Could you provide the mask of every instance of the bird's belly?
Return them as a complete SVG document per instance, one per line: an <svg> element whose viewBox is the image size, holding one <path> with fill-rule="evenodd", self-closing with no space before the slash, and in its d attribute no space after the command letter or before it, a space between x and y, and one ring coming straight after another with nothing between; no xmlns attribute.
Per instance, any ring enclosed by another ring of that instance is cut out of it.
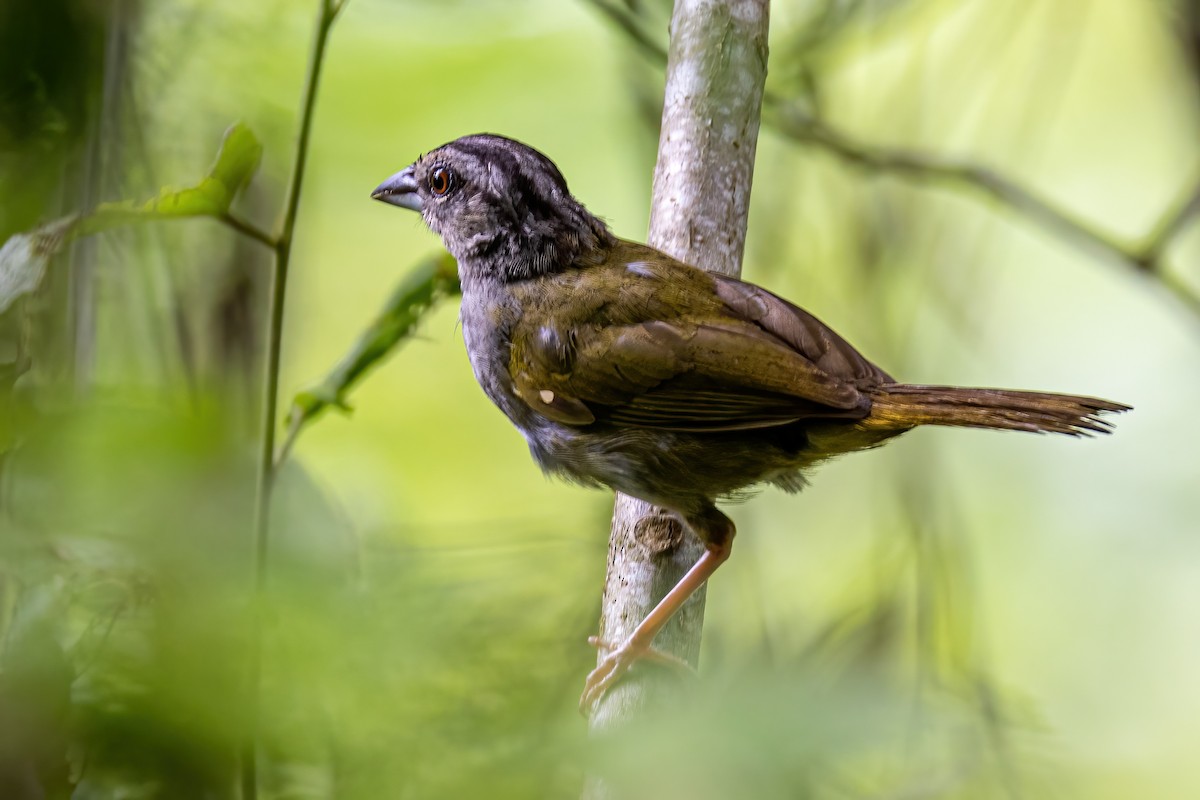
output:
<svg viewBox="0 0 1200 800"><path fill-rule="evenodd" d="M802 453L786 451L746 434L697 434L644 429L596 430L575 429L553 423L524 431L534 458L544 470L587 485L603 485L661 506L684 512L698 510L710 499L736 494L753 485L793 476L806 462ZM786 480L787 486L799 486L799 478Z"/></svg>

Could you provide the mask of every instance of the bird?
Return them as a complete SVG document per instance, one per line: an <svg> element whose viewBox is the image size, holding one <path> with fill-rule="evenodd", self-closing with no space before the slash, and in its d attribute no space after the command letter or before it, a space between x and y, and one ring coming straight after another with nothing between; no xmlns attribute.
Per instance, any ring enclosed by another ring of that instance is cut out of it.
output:
<svg viewBox="0 0 1200 800"><path fill-rule="evenodd" d="M461 137L424 154L373 190L372 198L417 212L457 261L461 286L461 327L472 370L483 391L525 437L533 459L543 471L588 486L608 487L659 507L683 522L705 545L703 555L622 643L597 643L607 652L587 678L579 706L586 714L638 659L669 659L651 647L655 636L687 599L729 558L736 528L716 503L763 484L796 493L816 466L836 456L873 448L922 424L1087 436L1111 431L1105 415L1127 411L1131 406L1092 397L1001 389L909 384L897 381L809 312L755 284L689 265L645 244L619 238L574 197L552 159L513 138L485 133Z"/></svg>

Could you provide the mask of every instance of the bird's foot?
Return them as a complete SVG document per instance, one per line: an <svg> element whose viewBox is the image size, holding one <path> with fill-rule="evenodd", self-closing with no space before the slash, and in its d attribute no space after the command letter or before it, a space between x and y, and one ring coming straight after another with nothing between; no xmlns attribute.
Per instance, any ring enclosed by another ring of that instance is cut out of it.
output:
<svg viewBox="0 0 1200 800"><path fill-rule="evenodd" d="M684 660L675 656L634 641L632 637L615 646L592 635L587 642L596 648L610 651L587 677L584 690L579 703L580 712L589 716L607 690L621 679L637 661L646 661L665 666L690 677L697 677L695 669Z"/></svg>

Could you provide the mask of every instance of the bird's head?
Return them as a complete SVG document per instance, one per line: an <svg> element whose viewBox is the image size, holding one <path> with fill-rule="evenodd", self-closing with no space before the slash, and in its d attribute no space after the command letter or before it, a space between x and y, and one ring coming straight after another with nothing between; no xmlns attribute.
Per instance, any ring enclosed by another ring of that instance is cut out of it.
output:
<svg viewBox="0 0 1200 800"><path fill-rule="evenodd" d="M459 138L424 155L375 189L372 198L420 212L428 227L441 236L447 249L458 259L463 277L495 277L508 282L554 272L585 260L595 260L597 254L615 241L607 226L572 197L559 170L549 158L520 142L493 134L478 134Z"/></svg>

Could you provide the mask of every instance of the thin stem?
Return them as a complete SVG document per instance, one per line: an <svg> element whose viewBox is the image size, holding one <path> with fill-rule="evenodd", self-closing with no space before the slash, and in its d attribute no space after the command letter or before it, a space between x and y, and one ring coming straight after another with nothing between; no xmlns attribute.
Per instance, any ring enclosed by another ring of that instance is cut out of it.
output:
<svg viewBox="0 0 1200 800"><path fill-rule="evenodd" d="M284 440L274 457L273 469L277 471L282 465L289 455L304 425L304 417L297 413L289 423L288 430Z"/></svg>
<svg viewBox="0 0 1200 800"><path fill-rule="evenodd" d="M1153 268L1155 262L1174 238L1182 232L1191 218L1200 212L1200 177L1178 199L1171 210L1165 214L1149 237L1142 258L1144 268Z"/></svg>
<svg viewBox="0 0 1200 800"><path fill-rule="evenodd" d="M277 247L278 242L273 236L252 223L237 216L231 212L227 212L216 219L235 231L273 250Z"/></svg>
<svg viewBox="0 0 1200 800"><path fill-rule="evenodd" d="M262 437L258 463L254 521L255 558L254 567L254 615L250 670L250 737L242 757L241 784L243 800L254 800L258 793L258 760L261 743L260 707L264 603L268 574L270 511L271 496L277 474L275 467L275 442L284 309L291 251L311 137L311 132L322 66L329 34L333 24L346 1L321 0L305 80L297 144L280 232L273 239L231 216L222 220L241 232L274 247L275 257L271 285L262 413Z"/></svg>
<svg viewBox="0 0 1200 800"><path fill-rule="evenodd" d="M635 14L626 9L605 0L586 0L622 30L649 57L665 65L667 58L667 51L655 38L645 31L639 23Z"/></svg>

